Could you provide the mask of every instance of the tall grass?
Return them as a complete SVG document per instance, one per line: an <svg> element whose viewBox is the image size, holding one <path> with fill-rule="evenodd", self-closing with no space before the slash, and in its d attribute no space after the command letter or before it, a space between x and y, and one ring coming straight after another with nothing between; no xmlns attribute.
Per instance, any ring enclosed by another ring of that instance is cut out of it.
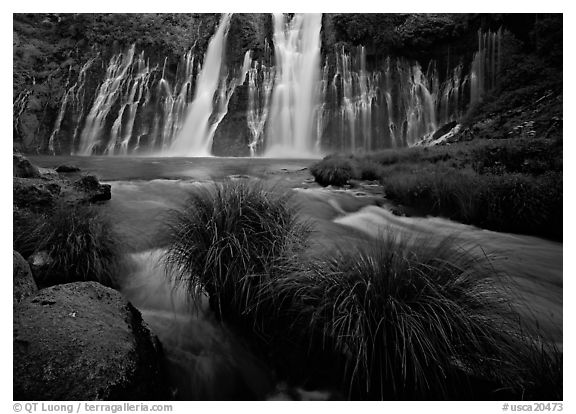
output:
<svg viewBox="0 0 576 414"><path fill-rule="evenodd" d="M536 347L537 341L522 333L506 298L493 282L496 273L486 258L478 258L467 251L456 248L451 239L435 245L425 240L406 241L388 237L352 249L342 250L322 259L307 272L282 276L270 281L265 289L279 315L292 319L291 330L286 335L299 336L302 342L310 342L309 349L321 348L325 352L335 356L331 363L341 369L344 389L350 398L393 399L476 399L535 396L544 397L539 390L540 378L547 375L561 384L561 373L555 372L554 353ZM553 400L561 390L561 386L545 397Z"/></svg>
<svg viewBox="0 0 576 414"><path fill-rule="evenodd" d="M53 212L42 215L29 213L14 221L14 230L13 237L14 249L26 257L38 252L46 252L49 259L34 275L39 285L46 286L77 281L97 281L107 286L115 287L121 260L121 246L109 220L96 207L83 205L68 205L63 203L56 206Z"/></svg>
<svg viewBox="0 0 576 414"><path fill-rule="evenodd" d="M381 178L386 197L403 204L413 206L428 214L440 215L469 224L474 224L488 229L537 235L558 239L562 239L562 173L551 172L536 177L517 173L503 174L477 174L470 170L445 168L434 168L426 171L392 171Z"/></svg>
<svg viewBox="0 0 576 414"><path fill-rule="evenodd" d="M308 231L307 225L298 221L296 211L290 204L290 194L277 192L259 182L227 181L193 190L181 209L172 211L168 218L168 248L164 260L167 269L176 274L178 283L185 285L194 300L204 293L209 294L211 307L222 319L247 321L253 324L260 320L258 314L266 311L257 306L258 289L263 282L279 274L292 271L298 266L297 254L306 246Z"/></svg>
<svg viewBox="0 0 576 414"><path fill-rule="evenodd" d="M317 183L323 186L333 185L336 186L342 186L348 183L355 175L352 162L348 159L340 158L327 158L311 166L310 171Z"/></svg>

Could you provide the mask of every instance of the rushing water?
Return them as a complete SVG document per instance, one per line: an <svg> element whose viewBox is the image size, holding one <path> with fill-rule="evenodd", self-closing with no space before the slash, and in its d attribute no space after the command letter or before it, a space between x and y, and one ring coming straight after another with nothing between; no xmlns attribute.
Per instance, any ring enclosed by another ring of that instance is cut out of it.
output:
<svg viewBox="0 0 576 414"><path fill-rule="evenodd" d="M193 101L190 105L183 128L172 143L166 154L177 156L209 156L211 152L211 145L214 132L211 127L210 117L213 111L213 100L219 84L226 38L230 26L231 14L224 14L216 32L209 44L202 69L198 75L197 85Z"/></svg>
<svg viewBox="0 0 576 414"><path fill-rule="evenodd" d="M322 17L320 14L297 14L291 21L283 14L274 14L274 36L276 71L276 80L272 95L270 114L265 145L265 154L272 157L293 156L307 156L319 152L311 140L318 102L318 90L320 55L320 33Z"/></svg>
<svg viewBox="0 0 576 414"><path fill-rule="evenodd" d="M193 308L185 291L174 284L162 265L163 248L159 243L166 212L179 207L189 192L200 186L229 177L236 179L260 178L294 192L294 204L299 210L302 218L313 225L314 231L309 255L327 254L334 246L343 247L366 241L366 237L389 231L438 238L453 236L480 255L487 254L494 258L494 265L509 274L510 299L519 306L528 326L540 329L562 347L562 244L528 236L493 232L439 218L400 217L393 214L377 185L366 184L357 189L341 190L319 188L307 171L310 161L293 159L231 158L150 158L102 157L29 157L34 164L44 167L53 167L63 164L76 164L84 170L93 172L112 185L112 199L101 207L113 219L115 229L123 238L133 268L121 281L123 294L141 311L144 319L163 344L166 355L171 386L176 399L283 399L287 397L272 370L234 333L215 319L204 300ZM288 394L310 399L327 399L331 393L297 389Z"/></svg>

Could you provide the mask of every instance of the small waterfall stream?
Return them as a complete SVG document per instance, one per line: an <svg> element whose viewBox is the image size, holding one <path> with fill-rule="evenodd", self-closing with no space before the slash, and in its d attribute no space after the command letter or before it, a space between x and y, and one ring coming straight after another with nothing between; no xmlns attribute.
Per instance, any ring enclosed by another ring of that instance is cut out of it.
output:
<svg viewBox="0 0 576 414"><path fill-rule="evenodd" d="M225 43L230 24L231 14L224 14L216 32L209 44L202 69L198 75L196 90L182 129L164 154L176 156L210 156L213 133L211 126L210 119L213 109L214 95L219 87Z"/></svg>
<svg viewBox="0 0 576 414"><path fill-rule="evenodd" d="M267 156L283 157L294 155L302 157L312 155L318 151L313 145L315 141L310 139L313 133L313 124L318 103L318 90L320 55L320 42L321 14L297 14L290 21L284 14L274 14L274 38L276 69L276 77L272 97L269 121L266 133L265 152Z"/></svg>

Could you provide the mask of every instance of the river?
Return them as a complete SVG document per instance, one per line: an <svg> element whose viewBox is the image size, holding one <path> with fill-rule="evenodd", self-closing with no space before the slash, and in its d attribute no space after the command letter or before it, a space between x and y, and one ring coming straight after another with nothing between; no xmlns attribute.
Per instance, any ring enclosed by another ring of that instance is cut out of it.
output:
<svg viewBox="0 0 576 414"><path fill-rule="evenodd" d="M300 211L301 218L311 223L314 229L311 254L317 254L334 246L354 243L386 231L439 238L451 236L476 252L490 256L496 268L505 272L508 277L503 281L509 289L511 302L517 304L528 326L539 329L561 348L562 344L562 264L563 244L531 236L494 232L440 218L399 216L394 214L394 206L383 197L379 186L368 182L349 189L324 189L317 185L307 169L313 160L253 158L203 158L65 157L29 156L30 161L39 167L52 168L64 164L75 165L112 185L112 199L102 207L112 218L116 230L121 236L132 266L123 278L122 291L142 313L145 320L164 345L175 398L190 400L199 399L282 399L286 396L271 369L225 326L216 321L204 302L193 313L184 293L170 284L164 271L157 263L163 252L158 236L166 212L177 207L195 187L227 178L237 179L256 178L270 182L280 190L294 193L293 202ZM330 393L316 390L310 392L299 389L297 393L304 399L325 399Z"/></svg>

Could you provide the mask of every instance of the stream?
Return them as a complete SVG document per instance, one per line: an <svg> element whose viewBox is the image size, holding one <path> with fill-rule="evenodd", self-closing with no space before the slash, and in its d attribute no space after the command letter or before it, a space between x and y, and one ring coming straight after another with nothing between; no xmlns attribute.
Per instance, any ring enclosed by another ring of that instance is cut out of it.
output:
<svg viewBox="0 0 576 414"><path fill-rule="evenodd" d="M61 157L31 156L29 161L42 167L51 168L64 164L77 166L112 186L112 199L101 207L112 218L115 229L122 237L131 267L121 280L122 292L142 313L144 319L163 344L174 398L189 400L273 399L326 399L331 396L329 390L291 390L290 397L271 369L233 332L215 319L209 309L207 300L194 304L189 303L186 292L171 283L160 263L164 248L158 238L166 212L179 206L193 188L228 178L237 179L262 179L277 187L279 191L291 191L294 195L292 202L299 209L301 218L313 226L311 254L319 254L337 246L342 246L390 231L410 235L422 235L438 239L451 236L478 254L485 254L493 258L494 267L506 273L512 300L518 305L526 324L540 331L562 348L562 244L531 236L494 232L440 218L424 217L405 217L394 214L394 206L383 197L379 186L365 182L348 189L320 188L313 180L307 168L313 161L292 159L236 158Z"/></svg>

